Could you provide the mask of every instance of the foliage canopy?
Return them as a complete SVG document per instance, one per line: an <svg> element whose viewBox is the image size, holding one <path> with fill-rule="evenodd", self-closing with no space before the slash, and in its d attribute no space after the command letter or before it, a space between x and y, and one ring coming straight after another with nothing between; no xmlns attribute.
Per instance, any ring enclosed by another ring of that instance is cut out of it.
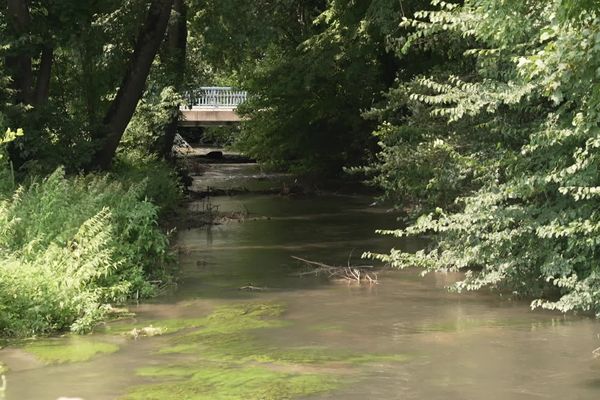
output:
<svg viewBox="0 0 600 400"><path fill-rule="evenodd" d="M412 32L398 52L429 51L446 53L447 62L391 90L388 107L379 112L383 119L403 106L412 112L396 123L383 123L378 131L383 149L374 168L390 194L419 200L427 212L406 228L385 233L397 236L433 234L434 246L412 255L395 249L389 254L369 254L399 267L417 265L429 270L467 270L465 279L455 285L456 289L476 290L486 286L509 289L518 295L535 296L532 306L564 311L577 310L600 313L600 281L598 235L600 224L598 212L599 175L598 152L600 128L598 73L600 69L600 22L598 12L582 2L466 0L463 5L433 1L438 10L418 12L413 19L405 19L402 24ZM436 166L433 158L445 160ZM419 177L411 173L417 167Z"/></svg>

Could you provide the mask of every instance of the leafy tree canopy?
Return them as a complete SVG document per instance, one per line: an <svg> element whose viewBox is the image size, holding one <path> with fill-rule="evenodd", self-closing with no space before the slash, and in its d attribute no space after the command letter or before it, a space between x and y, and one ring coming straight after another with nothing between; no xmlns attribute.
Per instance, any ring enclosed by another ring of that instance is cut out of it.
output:
<svg viewBox="0 0 600 400"><path fill-rule="evenodd" d="M537 296L531 307L600 312L600 292L598 232L600 225L598 211L599 175L598 152L600 128L598 73L600 66L600 20L591 2L471 0L462 5L433 1L438 10L417 13L402 23L413 31L401 51L446 51L449 61L407 83L403 82L389 92L390 102L380 115L392 115L401 108L411 109L409 115L393 123L382 123L378 132L383 148L374 169L390 194L419 201L433 212L423 214L407 228L386 233L398 236L432 234L436 245L415 254L394 250L385 255L370 255L401 267L417 265L430 270L466 270L466 276L455 288L473 290L488 286L509 289L517 295ZM439 47L453 37L451 47ZM441 168L432 161L442 160ZM460 59L471 59L470 65Z"/></svg>

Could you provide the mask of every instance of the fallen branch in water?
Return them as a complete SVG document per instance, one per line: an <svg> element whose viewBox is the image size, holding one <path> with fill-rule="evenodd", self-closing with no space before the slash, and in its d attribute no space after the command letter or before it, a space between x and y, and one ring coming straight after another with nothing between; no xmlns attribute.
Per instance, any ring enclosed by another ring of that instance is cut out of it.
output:
<svg viewBox="0 0 600 400"><path fill-rule="evenodd" d="M248 284L248 285L238 288L238 290L243 291L265 291L268 289L265 287L261 287L255 286L251 283Z"/></svg>
<svg viewBox="0 0 600 400"><path fill-rule="evenodd" d="M358 283L367 282L370 284L378 284L378 275L373 266L369 265L351 266L333 266L321 262L313 261L294 256L291 257L294 259L302 262L307 266L311 268L311 270L294 274L298 276L315 275L327 275L328 278L333 279L340 279L345 281Z"/></svg>

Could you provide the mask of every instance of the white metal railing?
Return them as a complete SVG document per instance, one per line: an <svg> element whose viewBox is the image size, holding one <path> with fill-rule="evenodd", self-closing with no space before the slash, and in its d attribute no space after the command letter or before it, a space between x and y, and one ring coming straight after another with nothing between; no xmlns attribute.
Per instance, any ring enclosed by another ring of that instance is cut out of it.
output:
<svg viewBox="0 0 600 400"><path fill-rule="evenodd" d="M197 107L204 108L223 108L234 109L247 99L247 91L236 90L230 87L202 87L198 89L190 91L187 94L188 107L191 108Z"/></svg>

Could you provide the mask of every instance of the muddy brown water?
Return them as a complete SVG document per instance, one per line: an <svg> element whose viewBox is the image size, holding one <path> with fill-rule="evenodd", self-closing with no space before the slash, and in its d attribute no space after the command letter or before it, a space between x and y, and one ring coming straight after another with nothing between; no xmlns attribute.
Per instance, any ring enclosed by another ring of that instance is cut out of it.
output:
<svg viewBox="0 0 600 400"><path fill-rule="evenodd" d="M291 322L288 328L257 331L262 342L279 348L306 346L369 353L410 355L410 360L400 363L374 363L353 373L351 381L334 390L310 397L318 399L600 399L600 359L594 359L592 351L600 346L600 325L593 319L530 310L527 302L515 301L490 293L451 294L444 288L457 277L445 274L432 274L422 277L414 270L384 272L378 285L357 286L330 282L321 278L293 276L300 266L290 256L297 256L335 264L358 262L363 250L384 251L393 246L414 251L421 245L417 242L392 240L374 235L374 229L395 227L395 216L384 209L368 206L373 200L366 196L325 195L317 197L289 197L249 193L245 195L212 198L211 205L220 211L248 213L246 221L182 231L177 234L182 274L178 291L133 308L140 321L204 316L218 306L253 301L285 304L284 320ZM146 382L134 373L138 367L176 363L178 355L161 356L155 352L169 339L163 336L134 340L97 336L104 340L112 340L121 346L119 351L84 362L55 365L45 365L17 347L0 350L0 360L8 365L6 400L54 400L61 396L76 396L88 400L117 399L131 387ZM196 182L197 187L267 186L275 182L251 165L223 165L211 165L204 178ZM245 292L237 289L248 284L267 288L260 292Z"/></svg>

